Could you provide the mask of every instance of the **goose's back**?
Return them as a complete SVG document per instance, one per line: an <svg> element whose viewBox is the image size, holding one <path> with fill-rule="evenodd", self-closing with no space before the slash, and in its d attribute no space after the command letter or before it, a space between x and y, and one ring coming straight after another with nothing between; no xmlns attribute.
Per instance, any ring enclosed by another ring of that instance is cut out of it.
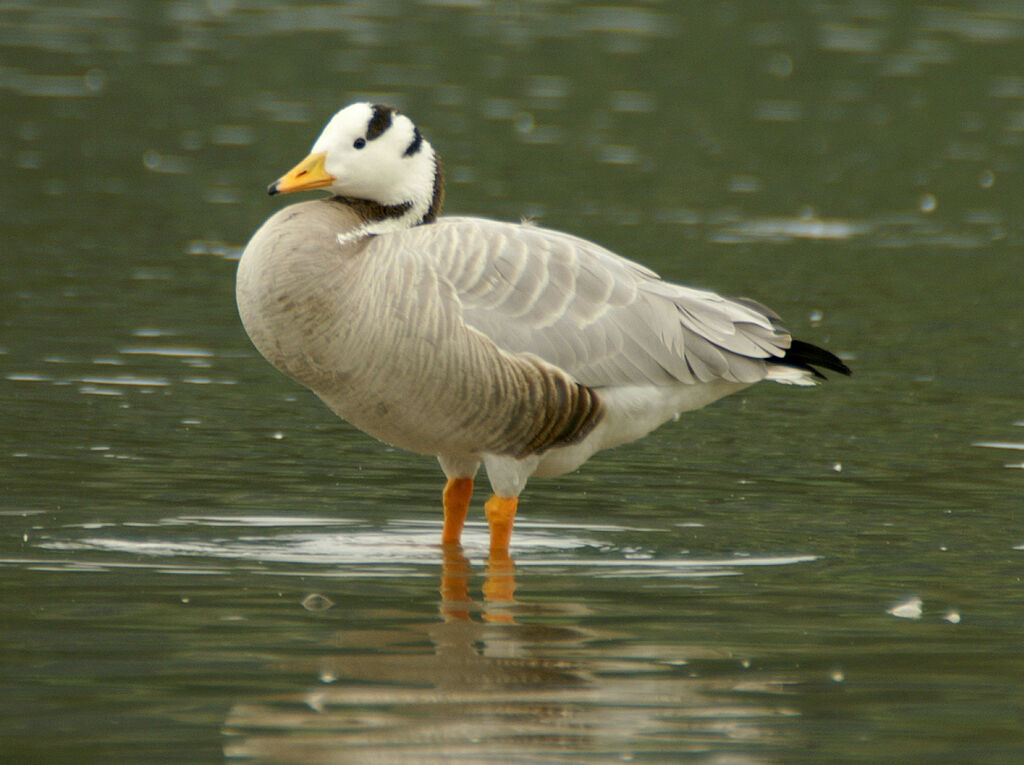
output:
<svg viewBox="0 0 1024 765"><path fill-rule="evenodd" d="M402 248L430 262L455 289L464 322L511 353L532 353L566 371L583 384L594 387L691 385L722 381L747 384L766 378L768 362L782 357L792 341L775 313L751 300L728 297L663 281L653 271L579 237L530 225L512 224L478 218L443 217L433 224L399 232L388 242L370 243L383 249Z"/></svg>

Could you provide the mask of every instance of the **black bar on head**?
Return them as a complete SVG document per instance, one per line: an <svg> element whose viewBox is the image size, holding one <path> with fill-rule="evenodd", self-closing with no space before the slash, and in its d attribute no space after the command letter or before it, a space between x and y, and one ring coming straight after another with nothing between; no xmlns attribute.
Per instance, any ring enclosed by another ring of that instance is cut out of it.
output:
<svg viewBox="0 0 1024 765"><path fill-rule="evenodd" d="M394 109L388 106L376 104L372 106L373 114L368 124L365 137L367 141L374 140L384 133L392 125L392 116Z"/></svg>

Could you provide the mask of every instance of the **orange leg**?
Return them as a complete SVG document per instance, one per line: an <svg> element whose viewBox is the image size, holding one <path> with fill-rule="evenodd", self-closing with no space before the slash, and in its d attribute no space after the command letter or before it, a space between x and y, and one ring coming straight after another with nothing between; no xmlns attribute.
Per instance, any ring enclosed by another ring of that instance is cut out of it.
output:
<svg viewBox="0 0 1024 765"><path fill-rule="evenodd" d="M490 528L490 550L492 554L496 552L508 552L518 501L518 497L501 497L494 494L485 504L485 512Z"/></svg>
<svg viewBox="0 0 1024 765"><path fill-rule="evenodd" d="M465 521L473 490L474 482L473 478L454 478L447 481L443 494L444 518L442 545L460 545L462 531Z"/></svg>

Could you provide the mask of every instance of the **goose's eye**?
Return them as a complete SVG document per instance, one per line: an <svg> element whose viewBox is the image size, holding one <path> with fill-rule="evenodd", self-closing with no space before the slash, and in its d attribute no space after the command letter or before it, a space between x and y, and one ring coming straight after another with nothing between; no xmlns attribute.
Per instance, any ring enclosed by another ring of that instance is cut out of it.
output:
<svg viewBox="0 0 1024 765"><path fill-rule="evenodd" d="M365 147L367 141L363 137L359 137L354 141L353 145L355 149L361 149Z"/></svg>

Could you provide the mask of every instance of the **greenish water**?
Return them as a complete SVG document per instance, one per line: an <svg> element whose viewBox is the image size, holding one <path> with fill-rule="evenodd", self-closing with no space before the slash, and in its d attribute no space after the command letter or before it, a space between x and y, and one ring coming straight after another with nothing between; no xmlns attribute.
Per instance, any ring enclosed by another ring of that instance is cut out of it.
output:
<svg viewBox="0 0 1024 765"><path fill-rule="evenodd" d="M383 2L332 4L204 2L11 3L0 8L0 433L2 620L0 759L12 762L702 762L707 763L1016 762L1024 745L1024 521L1024 214L1024 4L1002 1L927 7L908 3L645 3L593 7L569 3ZM449 211L539 222L594 239L679 281L757 298L778 310L798 336L840 352L856 374L810 391L760 385L589 462L579 473L527 487L513 544L515 602L484 601L483 590L510 586L509 567L487 562L480 490L460 560L439 550L441 474L433 460L392 451L341 422L256 355L236 318L233 263L251 232L282 202L265 197L266 184L295 164L334 110L361 97L404 107L446 158Z"/></svg>

